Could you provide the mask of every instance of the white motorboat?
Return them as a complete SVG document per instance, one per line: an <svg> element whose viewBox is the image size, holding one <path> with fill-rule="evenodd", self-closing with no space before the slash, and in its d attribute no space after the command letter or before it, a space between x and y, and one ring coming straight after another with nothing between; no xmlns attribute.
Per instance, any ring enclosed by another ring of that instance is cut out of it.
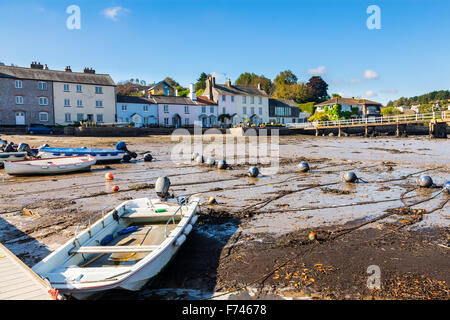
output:
<svg viewBox="0 0 450 320"><path fill-rule="evenodd" d="M10 175L47 175L72 172L89 170L91 166L96 163L96 158L89 155L85 156L66 157L43 159L12 161L5 161L4 163L5 171Z"/></svg>
<svg viewBox="0 0 450 320"><path fill-rule="evenodd" d="M61 247L33 267L33 271L49 281L52 287L56 289L62 294L79 299L85 299L95 294L112 289L123 289L135 291L140 289L163 269L175 255L188 236L197 220L196 212L199 199L184 197L179 199L177 203L171 203L157 199L144 198L126 201L105 215L103 211L79 225L74 237ZM91 225L92 218L102 215L98 221ZM79 228L88 225L84 232L78 233Z"/></svg>

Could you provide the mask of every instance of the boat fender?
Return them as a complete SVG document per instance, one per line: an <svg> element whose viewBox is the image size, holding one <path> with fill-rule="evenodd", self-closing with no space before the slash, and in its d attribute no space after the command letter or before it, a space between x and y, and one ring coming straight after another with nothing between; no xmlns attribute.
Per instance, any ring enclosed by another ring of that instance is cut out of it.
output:
<svg viewBox="0 0 450 320"><path fill-rule="evenodd" d="M198 217L197 215L193 217L190 222L191 225L195 225L196 221L197 223Z"/></svg>
<svg viewBox="0 0 450 320"><path fill-rule="evenodd" d="M100 241L100 245L104 246L110 243L114 238L113 234L111 234L106 236Z"/></svg>
<svg viewBox="0 0 450 320"><path fill-rule="evenodd" d="M184 234L182 235L178 238L177 239L174 243L175 246L180 246L185 242L186 238L186 237Z"/></svg>
<svg viewBox="0 0 450 320"><path fill-rule="evenodd" d="M188 224L184 230L183 232L186 236L192 231L193 227L191 224Z"/></svg>
<svg viewBox="0 0 450 320"><path fill-rule="evenodd" d="M303 161L298 165L298 169L302 172L308 172L310 169L309 164L307 162Z"/></svg>
<svg viewBox="0 0 450 320"><path fill-rule="evenodd" d="M134 232L138 230L138 227L136 226L132 226L121 230L116 234L121 235L123 235L128 234Z"/></svg>
<svg viewBox="0 0 450 320"><path fill-rule="evenodd" d="M122 161L125 162L131 162L129 161L133 158L128 154L125 154L123 157Z"/></svg>

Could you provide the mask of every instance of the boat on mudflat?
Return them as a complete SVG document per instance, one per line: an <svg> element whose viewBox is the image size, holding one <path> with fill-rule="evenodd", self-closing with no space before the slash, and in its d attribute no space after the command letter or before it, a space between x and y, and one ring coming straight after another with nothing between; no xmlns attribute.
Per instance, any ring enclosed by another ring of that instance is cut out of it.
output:
<svg viewBox="0 0 450 320"><path fill-rule="evenodd" d="M176 201L169 202L162 199L143 198L124 202L106 214L102 211L84 222L78 227L73 238L33 267L33 271L50 282L51 286L61 294L79 299L85 299L110 289L124 289L134 291L139 290L165 267L181 247L197 220L196 212L199 198L193 197L181 197ZM87 227L82 233L77 233L85 224ZM91 225L91 219L99 218L97 222Z"/></svg>
<svg viewBox="0 0 450 320"><path fill-rule="evenodd" d="M5 171L10 175L49 175L62 173L66 173L89 170L91 166L96 163L96 158L89 155L85 156L78 156L55 158L41 159L14 161L5 161L4 163Z"/></svg>
<svg viewBox="0 0 450 320"><path fill-rule="evenodd" d="M5 161L17 161L24 160L27 154L26 152L0 152L0 168L3 167Z"/></svg>
<svg viewBox="0 0 450 320"><path fill-rule="evenodd" d="M116 144L115 149L101 149L79 148L66 148L40 147L39 150L38 156L42 158L66 157L73 156L84 156L89 155L95 157L97 160L97 162L111 162L124 160L127 161L131 160L131 158L135 158L135 154L128 151L125 142L120 142Z"/></svg>

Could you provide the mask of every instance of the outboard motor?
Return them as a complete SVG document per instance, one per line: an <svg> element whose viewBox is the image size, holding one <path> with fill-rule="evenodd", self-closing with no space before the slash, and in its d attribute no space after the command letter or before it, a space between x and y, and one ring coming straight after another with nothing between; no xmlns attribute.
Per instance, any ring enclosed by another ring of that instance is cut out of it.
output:
<svg viewBox="0 0 450 320"><path fill-rule="evenodd" d="M433 185L433 181L431 177L429 176L421 176L416 182L419 186L425 188L429 188Z"/></svg>
<svg viewBox="0 0 450 320"><path fill-rule="evenodd" d="M358 179L357 175L354 172L350 171L351 172L346 172L343 177L345 181L349 183L353 183L357 181Z"/></svg>
<svg viewBox="0 0 450 320"><path fill-rule="evenodd" d="M21 143L18 148L17 150L23 152L27 152L27 155L32 157L36 157L38 156L38 152L37 151L30 148L28 144L22 143Z"/></svg>
<svg viewBox="0 0 450 320"><path fill-rule="evenodd" d="M249 175L251 177L257 177L259 174L259 169L256 167L251 167L249 170L248 176Z"/></svg>
<svg viewBox="0 0 450 320"><path fill-rule="evenodd" d="M303 161L298 165L299 170L302 172L308 172L310 169L309 164L307 162Z"/></svg>
<svg viewBox="0 0 450 320"><path fill-rule="evenodd" d="M6 147L7 145L7 141L0 139L0 149L2 149Z"/></svg>
<svg viewBox="0 0 450 320"><path fill-rule="evenodd" d="M11 142L5 147L4 152L14 152L17 150L14 147L14 142Z"/></svg>
<svg viewBox="0 0 450 320"><path fill-rule="evenodd" d="M219 160L217 163L218 170L219 169L223 170L227 168L228 165L227 165L226 161L222 160Z"/></svg>
<svg viewBox="0 0 450 320"><path fill-rule="evenodd" d="M443 186L443 191L448 194L450 194L450 181L447 181Z"/></svg>
<svg viewBox="0 0 450 320"><path fill-rule="evenodd" d="M118 142L115 147L117 149L115 150L123 151L126 153L123 158L124 163L125 162L129 162L131 159L132 158L137 158L137 154L134 152L130 152L127 148L127 146L125 142L121 141L122 142Z"/></svg>
<svg viewBox="0 0 450 320"><path fill-rule="evenodd" d="M161 200L165 201L170 196L169 192L170 184L171 184L169 179L168 178L164 176L165 177L159 177L156 182L155 185L155 190L157 195L160 199Z"/></svg>

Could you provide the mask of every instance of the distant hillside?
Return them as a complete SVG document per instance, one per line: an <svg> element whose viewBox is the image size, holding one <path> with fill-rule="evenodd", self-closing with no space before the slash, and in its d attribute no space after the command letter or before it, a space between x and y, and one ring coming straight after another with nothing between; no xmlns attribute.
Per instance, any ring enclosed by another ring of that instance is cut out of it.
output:
<svg viewBox="0 0 450 320"><path fill-rule="evenodd" d="M409 106L417 104L428 104L439 100L440 101L448 101L450 98L450 91L446 90L441 90L439 91L435 91L422 95L409 98L402 97L399 99L393 101L389 101L387 104L388 107L396 107L404 105Z"/></svg>

